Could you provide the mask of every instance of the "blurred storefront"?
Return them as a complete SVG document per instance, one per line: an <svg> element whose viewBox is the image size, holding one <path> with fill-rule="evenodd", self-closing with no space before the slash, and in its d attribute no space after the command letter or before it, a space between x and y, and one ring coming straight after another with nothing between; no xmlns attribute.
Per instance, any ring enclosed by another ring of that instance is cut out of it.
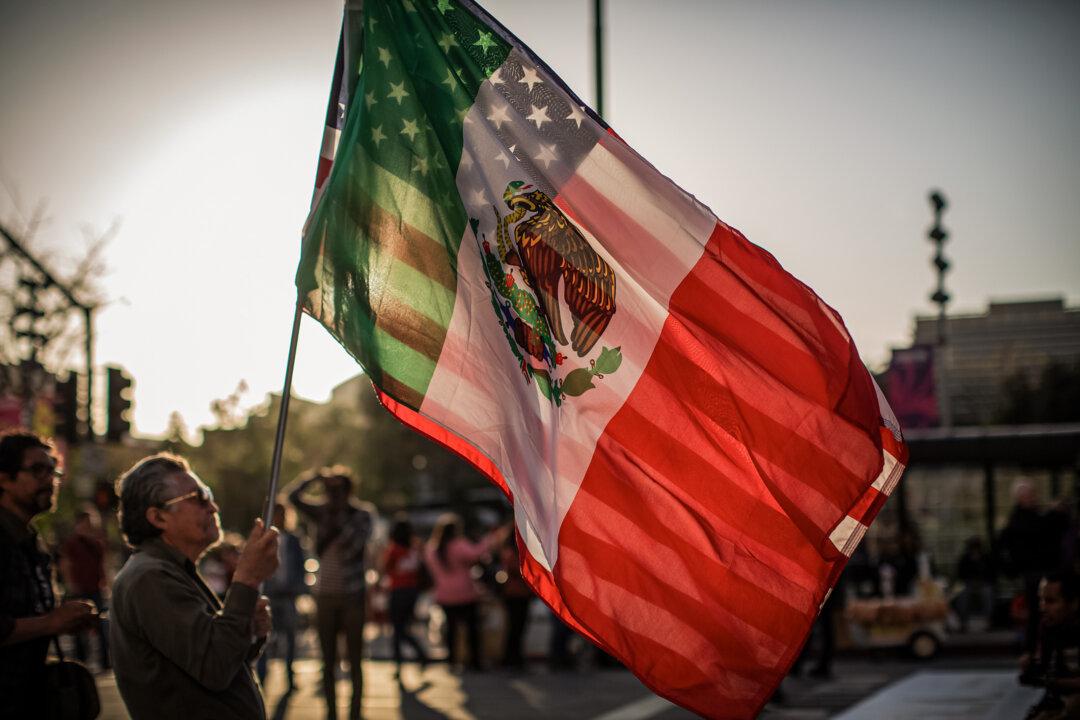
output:
<svg viewBox="0 0 1080 720"><path fill-rule="evenodd" d="M909 467L901 483L871 529L865 550L872 564L890 544L907 534L915 536L919 553L930 561L934 577L955 580L958 560L968 539L979 538L993 560L998 558L998 540L1013 508L1013 490L1019 480L1031 482L1042 511L1057 509L1076 520L1080 494L1080 307L1067 307L1061 298L1016 302L991 302L986 312L948 315L945 320L944 344L939 344L938 317L916 317L910 346L895 349L888 369L878 378L902 426L910 451ZM1007 574L997 573L999 595L1009 592L1011 582Z"/></svg>

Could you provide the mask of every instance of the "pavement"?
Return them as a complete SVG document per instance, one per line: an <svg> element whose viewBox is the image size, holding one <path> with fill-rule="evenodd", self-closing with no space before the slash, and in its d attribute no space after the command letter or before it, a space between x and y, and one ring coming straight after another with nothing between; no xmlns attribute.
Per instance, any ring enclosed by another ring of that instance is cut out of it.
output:
<svg viewBox="0 0 1080 720"><path fill-rule="evenodd" d="M763 720L960 720L1021 718L1038 694L1016 684L1014 636L985 634L953 637L939 657L924 662L905 658L899 651L878 648L840 654L829 678L788 677L780 691L759 717ZM625 669L595 668L590 662L571 672L549 672L542 661L534 662L527 671L451 672L444 663L435 663L422 672L417 665L408 662L397 680L382 638L376 637L368 646L373 659L364 662L364 717L368 720L562 720L687 720L697 716L656 696ZM301 643L304 658L294 662L297 690L286 694L283 663L271 659L265 689L268 715L275 720L323 720L326 711L320 694L321 664L314 656L312 643ZM103 705L102 720L124 720L128 718L110 672L96 676ZM346 718L351 690L344 673L339 673L339 717Z"/></svg>
<svg viewBox="0 0 1080 720"><path fill-rule="evenodd" d="M523 720L688 720L697 716L654 695L628 672L620 669L599 669L554 673L544 670L510 673L500 671L452 673L442 664L431 665L422 673L414 664L406 664L399 682L394 677L394 665L386 660L365 661L364 717L368 720L479 720L512 718ZM1038 694L1017 684L1012 658L944 658L930 662L855 657L838 659L831 679L789 677L783 683L782 696L766 707L759 717L764 720L960 720L1021 718ZM286 695L282 663L272 660L265 690L268 714L276 720L323 720L326 714L320 693L320 662L308 658L294 663L298 690ZM110 673L97 676L103 705L102 720L128 719ZM343 678L338 685L339 717L346 718L350 688Z"/></svg>

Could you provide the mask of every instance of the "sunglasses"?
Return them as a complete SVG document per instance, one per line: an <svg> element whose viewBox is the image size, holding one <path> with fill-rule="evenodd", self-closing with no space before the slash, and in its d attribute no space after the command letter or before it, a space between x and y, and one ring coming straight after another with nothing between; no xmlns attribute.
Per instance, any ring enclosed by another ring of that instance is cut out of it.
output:
<svg viewBox="0 0 1080 720"><path fill-rule="evenodd" d="M19 469L20 471L29 473L38 480L42 480L63 477L63 472L56 464L46 463L36 463Z"/></svg>
<svg viewBox="0 0 1080 720"><path fill-rule="evenodd" d="M214 502L213 492L207 486L199 486L196 490L167 500L161 503L159 507L166 508L189 499L197 499L200 505L204 506L208 506Z"/></svg>

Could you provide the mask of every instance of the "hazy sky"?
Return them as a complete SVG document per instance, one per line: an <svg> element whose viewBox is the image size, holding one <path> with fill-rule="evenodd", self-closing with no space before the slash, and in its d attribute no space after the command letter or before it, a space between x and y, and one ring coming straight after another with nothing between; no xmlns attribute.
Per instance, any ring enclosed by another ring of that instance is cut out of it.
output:
<svg viewBox="0 0 1080 720"><path fill-rule="evenodd" d="M909 339L913 314L932 312L928 189L940 186L952 203L945 217L955 311L979 311L989 300L1055 295L1080 303L1080 42L1080 2L939 2L607 0L607 119L617 132L654 165L775 256L843 315L866 361L877 366ZM0 0L0 215L8 224L47 198L48 222L38 233L39 245L61 252L82 248L82 223L103 229L119 217L122 229L108 247L107 306L98 313L97 361L127 366L136 379L136 429L161 433L171 411L178 410L192 428L210 420L208 405L246 379L248 406L281 387L295 293L293 282L301 227L307 214L342 9L337 1ZM485 5L586 99L593 100L590 0L491 0ZM304 322L294 386L299 395L319 400L358 369L317 324Z"/></svg>

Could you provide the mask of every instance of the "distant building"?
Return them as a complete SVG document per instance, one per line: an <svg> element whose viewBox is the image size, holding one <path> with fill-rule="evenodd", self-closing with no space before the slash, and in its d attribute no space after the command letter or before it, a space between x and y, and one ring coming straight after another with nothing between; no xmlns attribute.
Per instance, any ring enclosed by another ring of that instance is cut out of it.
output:
<svg viewBox="0 0 1080 720"><path fill-rule="evenodd" d="M1031 384L1037 384L1044 369L1054 363L1070 366L1080 363L1080 307L1066 308L1062 298L1040 300L990 303L988 313L947 316L945 363L946 379L954 426L988 425L1000 421L1005 382L1022 372ZM929 374L940 381L940 369L932 367L941 360L933 351L938 339L938 317L916 317L912 347L894 350L894 357L885 381L891 387L887 392L905 427L924 427L937 424L937 410L927 412L926 392L935 392L931 383L913 381ZM905 423L905 408L920 409Z"/></svg>
<svg viewBox="0 0 1080 720"><path fill-rule="evenodd" d="M917 317L911 346L894 349L889 369L879 378L903 429L911 454L907 473L870 532L871 548L882 538L892 538L905 523L913 523L940 571L950 574L966 539L979 536L992 549L1012 507L1011 487L1020 478L1033 482L1043 505L1063 500L1075 509L1080 498L1080 425L1074 413L1064 420L1018 419L1006 411L1018 377L1024 377L1028 389L1042 386L1047 368L1057 365L1075 374L1080 366L1080 307L1068 308L1061 298L1030 301L990 303L987 312L947 316L945 353L938 351L938 317ZM952 413L952 427L942 427L940 393L942 360Z"/></svg>

